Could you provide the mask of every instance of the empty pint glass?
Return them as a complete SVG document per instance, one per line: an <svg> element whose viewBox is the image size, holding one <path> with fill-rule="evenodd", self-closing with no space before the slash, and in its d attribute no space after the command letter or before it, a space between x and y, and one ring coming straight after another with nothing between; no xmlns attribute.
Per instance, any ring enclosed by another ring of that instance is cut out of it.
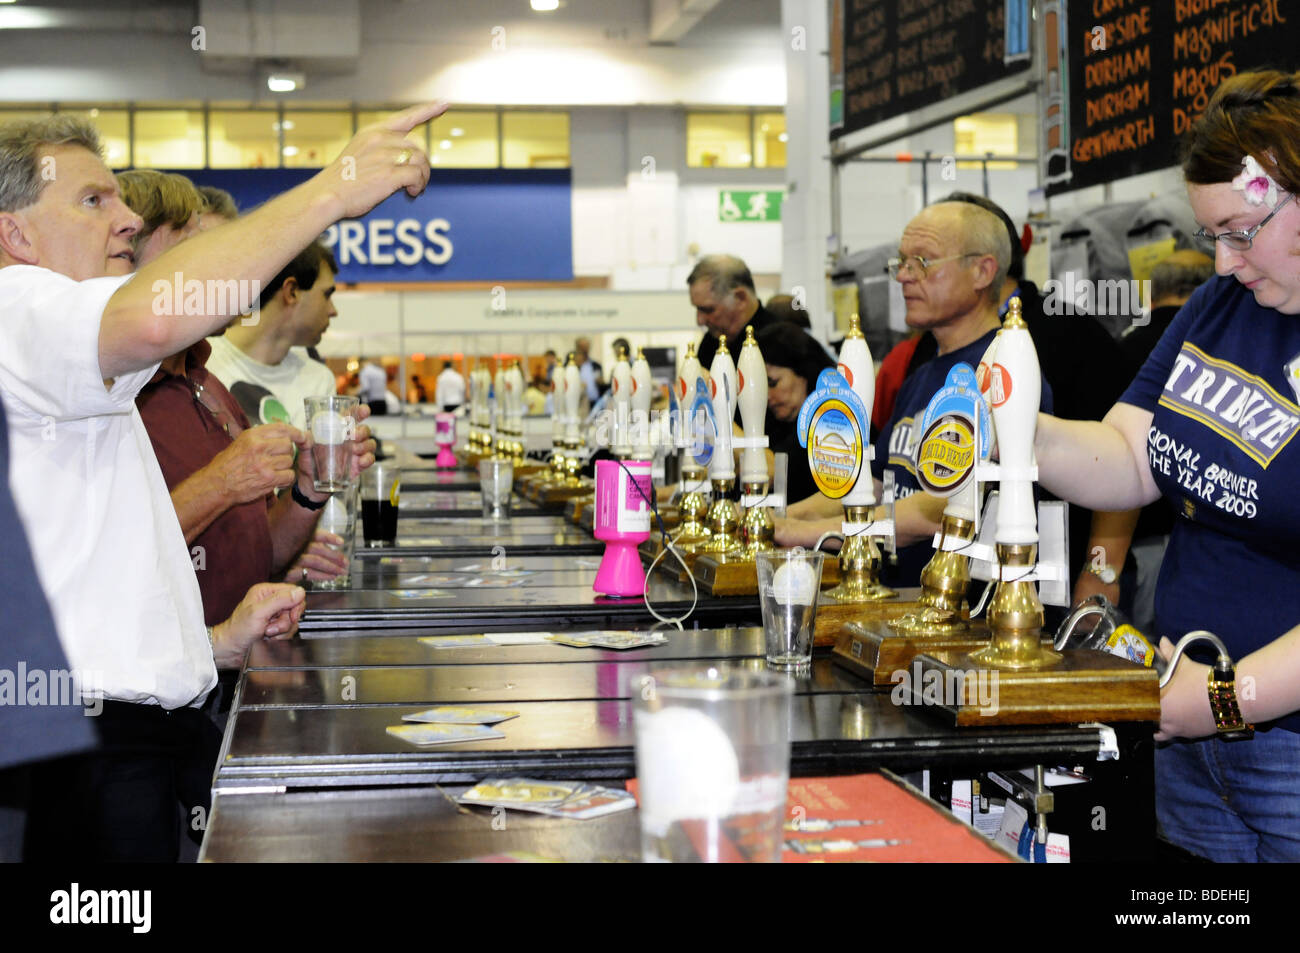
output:
<svg viewBox="0 0 1300 953"><path fill-rule="evenodd" d="M349 442L354 439L356 432L355 412L358 405L357 397L336 395L327 397L305 399L307 427L313 438L313 458L316 472L314 487L317 492L339 492L351 484L349 468Z"/></svg>

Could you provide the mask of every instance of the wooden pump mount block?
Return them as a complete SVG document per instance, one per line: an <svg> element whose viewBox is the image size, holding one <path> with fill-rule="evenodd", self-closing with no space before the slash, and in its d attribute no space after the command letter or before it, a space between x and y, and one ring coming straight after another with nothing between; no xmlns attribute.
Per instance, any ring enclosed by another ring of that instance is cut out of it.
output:
<svg viewBox="0 0 1300 953"><path fill-rule="evenodd" d="M557 505L575 497L589 494L594 491L590 481L584 479L579 486L573 486L566 484L554 484L546 486L541 489L539 502L545 506Z"/></svg>
<svg viewBox="0 0 1300 953"><path fill-rule="evenodd" d="M918 703L934 706L956 726L1031 725L1091 722L1160 722L1160 695L1156 670L1104 653L1085 650L1065 650L1060 661L1048 667L1016 671L982 667L967 652L940 652L915 656L909 688ZM950 691L949 686L960 686L960 691ZM935 706L934 696L942 700Z"/></svg>
<svg viewBox="0 0 1300 953"><path fill-rule="evenodd" d="M715 554L698 554L692 565L693 574L699 586L713 596L746 596L758 594L757 568L754 558L746 556L719 556ZM841 582L838 561L824 559L820 583L822 589L833 587Z"/></svg>
<svg viewBox="0 0 1300 953"><path fill-rule="evenodd" d="M919 587L901 592L897 598L877 602L857 603L839 603L831 601L823 595L818 607L815 623L814 645L837 645L842 629L847 623L856 622L865 624L888 621L919 610ZM826 570L831 565L829 561L823 564L823 585L827 578Z"/></svg>
<svg viewBox="0 0 1300 953"><path fill-rule="evenodd" d="M894 673L908 668L916 656L923 653L947 652L970 653L989 645L990 634L986 624L981 620L971 622L966 630L953 634L929 635L923 632L900 631L889 624L893 620L920 610L915 608L894 614L888 618L849 621L842 624L835 642L835 662L880 685L894 684Z"/></svg>

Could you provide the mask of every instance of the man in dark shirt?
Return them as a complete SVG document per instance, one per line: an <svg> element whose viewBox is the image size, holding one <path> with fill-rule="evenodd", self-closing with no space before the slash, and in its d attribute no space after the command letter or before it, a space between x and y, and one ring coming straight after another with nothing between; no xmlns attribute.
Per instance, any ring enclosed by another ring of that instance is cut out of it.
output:
<svg viewBox="0 0 1300 953"><path fill-rule="evenodd" d="M725 335L734 361L738 355L746 327L751 325L756 333L778 320L763 307L758 298L750 271L741 259L727 255L714 255L701 258L687 278L690 300L696 311L697 325L708 329L696 351L702 369L709 371L718 347L718 337Z"/></svg>

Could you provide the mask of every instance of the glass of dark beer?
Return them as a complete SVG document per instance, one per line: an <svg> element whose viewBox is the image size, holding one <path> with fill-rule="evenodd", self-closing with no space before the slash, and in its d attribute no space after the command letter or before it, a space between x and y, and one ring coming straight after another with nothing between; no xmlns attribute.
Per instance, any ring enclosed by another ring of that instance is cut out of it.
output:
<svg viewBox="0 0 1300 953"><path fill-rule="evenodd" d="M367 547L393 547L396 541L400 490L400 468L391 461L379 461L361 474L361 513L364 539Z"/></svg>

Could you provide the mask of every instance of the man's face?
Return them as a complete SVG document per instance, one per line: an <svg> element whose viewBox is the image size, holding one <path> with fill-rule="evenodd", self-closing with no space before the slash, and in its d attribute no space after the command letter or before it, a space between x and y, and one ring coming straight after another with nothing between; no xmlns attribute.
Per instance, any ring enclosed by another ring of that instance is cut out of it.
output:
<svg viewBox="0 0 1300 953"><path fill-rule="evenodd" d="M131 238L141 227L143 221L122 202L114 176L97 156L80 145L51 146L42 151L39 166L53 170L53 179L47 182L37 202L14 214L20 220L35 257L35 264L79 281L99 277L129 274L136 266L130 245Z"/></svg>
<svg viewBox="0 0 1300 953"><path fill-rule="evenodd" d="M696 309L697 325L705 328L716 337L724 335L731 337L739 333L745 322L744 303L741 299L741 290L737 289L722 296L715 295L708 279L700 279L689 286L689 295L691 303Z"/></svg>
<svg viewBox="0 0 1300 953"><path fill-rule="evenodd" d="M976 288L980 258L973 255L965 258L951 257L974 249L967 247L966 235L962 234L960 214L951 206L939 205L922 210L906 227L899 245L898 258L921 257L931 262L923 278L914 259L898 274L906 307L906 323L912 328L925 329L945 327L959 320L979 307L984 291Z"/></svg>
<svg viewBox="0 0 1300 953"><path fill-rule="evenodd" d="M335 276L326 263L322 262L319 274L311 289L307 290L298 289L298 302L294 312L295 333L294 346L309 347L317 345L328 328L330 321L337 313L332 300L335 290Z"/></svg>

